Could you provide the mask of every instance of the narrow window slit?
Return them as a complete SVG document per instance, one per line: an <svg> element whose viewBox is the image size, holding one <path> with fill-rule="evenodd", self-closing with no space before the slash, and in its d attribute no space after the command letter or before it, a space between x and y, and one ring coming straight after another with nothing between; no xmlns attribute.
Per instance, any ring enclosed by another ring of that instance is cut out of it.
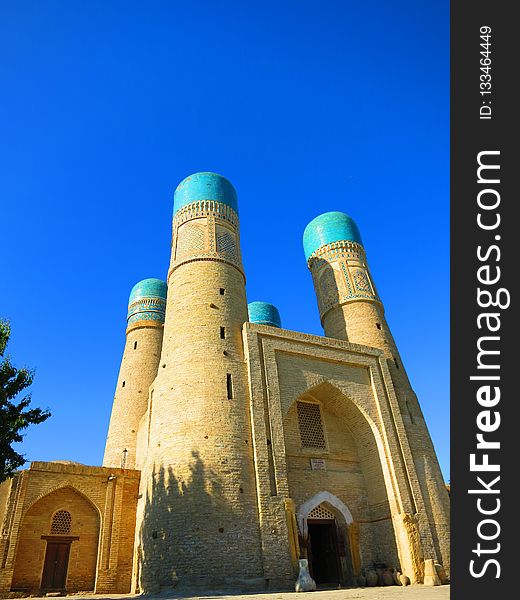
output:
<svg viewBox="0 0 520 600"><path fill-rule="evenodd" d="M221 339L225 339L225 327L220 327L220 337Z"/></svg>
<svg viewBox="0 0 520 600"><path fill-rule="evenodd" d="M406 405L408 412L411 423L414 424L414 420L410 406L409 402L410 401L406 400Z"/></svg>
<svg viewBox="0 0 520 600"><path fill-rule="evenodd" d="M233 393L232 376L229 372L227 375L227 395L228 399L232 399L233 397Z"/></svg>

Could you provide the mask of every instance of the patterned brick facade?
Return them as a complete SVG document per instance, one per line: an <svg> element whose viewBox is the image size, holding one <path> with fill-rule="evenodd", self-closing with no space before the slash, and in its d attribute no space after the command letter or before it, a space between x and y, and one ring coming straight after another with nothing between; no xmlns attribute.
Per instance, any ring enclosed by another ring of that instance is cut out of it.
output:
<svg viewBox="0 0 520 600"><path fill-rule="evenodd" d="M51 542L69 542L70 550L65 585L66 591L94 591L98 593L129 593L131 584L133 537L138 489L140 475L138 471L85 466L71 463L55 463L33 462L28 470L22 471L0 486L5 500L0 518L4 521L0 543L0 592L19 591L33 594L43 590L41 586L47 549ZM52 533L53 516L59 511L67 511L70 515L70 531L66 533Z"/></svg>
<svg viewBox="0 0 520 600"><path fill-rule="evenodd" d="M423 581L424 560L432 559L449 569L449 500L424 419L384 315L384 309L372 279L358 229L350 217L341 213L325 213L310 224L303 240L316 291L325 337L284 330L275 306L255 301L248 310L240 249L238 209L235 191L226 179L211 173L198 173L181 182L175 195L171 260L167 283L147 279L135 286L130 297L127 335L102 467L36 462L0 487L0 515L3 525L0 552L0 591L41 591L49 544L68 540L69 550L65 589L108 593L192 587L291 588L297 575L299 558L307 557L316 574L321 567L317 532L328 532L334 570L320 573L331 582L354 584L361 573L380 563L403 571L414 583ZM62 526L52 529L58 514Z"/></svg>

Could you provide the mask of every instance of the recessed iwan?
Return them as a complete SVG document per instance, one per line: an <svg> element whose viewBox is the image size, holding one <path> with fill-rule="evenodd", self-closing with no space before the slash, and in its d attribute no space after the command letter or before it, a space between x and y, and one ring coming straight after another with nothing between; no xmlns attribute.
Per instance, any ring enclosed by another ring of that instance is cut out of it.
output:
<svg viewBox="0 0 520 600"><path fill-rule="evenodd" d="M371 276L361 235L353 217L337 210L311 216L303 234L304 255L314 283L323 337L296 331L301 307L313 298L295 297L289 306L273 285L248 304L240 245L238 196L229 179L208 170L184 178L174 193L171 259L162 269L168 280L145 278L132 287L128 305L125 345L116 387L102 467L59 462L35 463L1 486L7 514L20 516L6 521L9 551L0 591L21 590L33 594L54 588L101 593L155 592L160 588L219 588L293 589L302 557L318 583L334 587L354 585L373 575L374 562L403 573L413 583L423 582L425 563L443 565L438 574L449 573L449 499L429 434L384 313L383 305ZM50 528L65 505L69 532L58 540ZM258 209L255 228L269 227L271 218ZM354 212L356 204L338 196L333 202ZM60 543L60 569L54 568ZM283 270L283 262L265 267ZM284 273L289 288L293 273ZM283 237L279 240L280 252L285 252Z"/></svg>

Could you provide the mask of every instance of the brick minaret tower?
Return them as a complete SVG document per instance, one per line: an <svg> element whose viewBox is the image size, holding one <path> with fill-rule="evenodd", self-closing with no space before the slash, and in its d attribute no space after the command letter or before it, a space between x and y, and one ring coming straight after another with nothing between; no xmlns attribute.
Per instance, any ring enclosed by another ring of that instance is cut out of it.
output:
<svg viewBox="0 0 520 600"><path fill-rule="evenodd" d="M228 180L214 173L198 173L184 179L175 190L171 263L168 276L168 293L161 360L150 401L149 443L142 488L142 521L139 525L140 587L145 591L177 584L205 586L260 583L262 575L262 566L252 444L250 428L248 383L242 340L242 325L248 318L244 273L241 260L236 192Z"/></svg>
<svg viewBox="0 0 520 600"><path fill-rule="evenodd" d="M419 403L410 383L393 337L385 318L384 308L376 289L369 270L359 230L350 216L340 212L328 212L317 217L309 223L304 232L303 243L308 266L312 274L318 301L321 321L326 336L377 348L383 351L395 390L406 432L407 442L412 453L420 487L412 490L417 509L415 517L418 525L424 558L434 558L449 568L449 499L434 449Z"/></svg>
<svg viewBox="0 0 520 600"><path fill-rule="evenodd" d="M136 469L136 442L139 423L147 409L148 391L157 373L162 343L164 318L166 302L166 283L158 279L151 278L138 282L130 292L127 321L126 342L118 378L103 461L103 466L121 468Z"/></svg>

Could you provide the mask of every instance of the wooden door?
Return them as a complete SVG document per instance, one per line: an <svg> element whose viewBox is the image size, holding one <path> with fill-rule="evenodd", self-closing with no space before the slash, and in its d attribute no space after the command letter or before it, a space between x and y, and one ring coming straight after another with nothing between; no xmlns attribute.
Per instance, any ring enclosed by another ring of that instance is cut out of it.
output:
<svg viewBox="0 0 520 600"><path fill-rule="evenodd" d="M71 542L61 542L48 541L47 545L41 585L41 590L65 590L67 572L70 549Z"/></svg>
<svg viewBox="0 0 520 600"><path fill-rule="evenodd" d="M308 520L308 529L310 541L310 550L309 563L312 577L315 579L316 583L339 583L340 577L338 546L334 520Z"/></svg>

